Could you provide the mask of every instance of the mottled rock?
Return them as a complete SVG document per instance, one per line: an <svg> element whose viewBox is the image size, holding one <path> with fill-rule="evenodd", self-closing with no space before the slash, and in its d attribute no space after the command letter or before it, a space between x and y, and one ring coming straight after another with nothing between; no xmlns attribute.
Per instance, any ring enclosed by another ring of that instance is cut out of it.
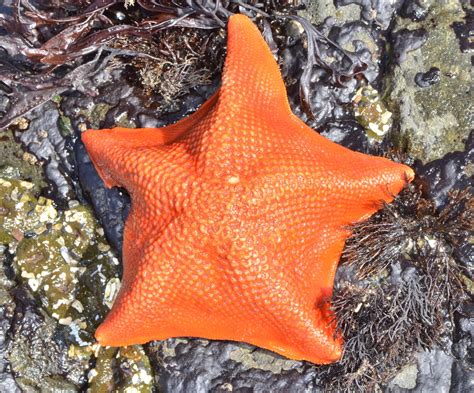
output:
<svg viewBox="0 0 474 393"><path fill-rule="evenodd" d="M344 23L357 20L360 20L360 8L356 3L336 6L334 0L323 0L315 1L307 0L304 1L306 8L300 12L300 14L313 22L314 24L319 25L323 23L328 17L336 19L336 21Z"/></svg>
<svg viewBox="0 0 474 393"><path fill-rule="evenodd" d="M118 391L142 393L151 393L153 390L153 385L154 379L149 360L141 346L136 345L118 349L116 348L99 348L95 367L89 371L88 376L89 389L93 392Z"/></svg>
<svg viewBox="0 0 474 393"><path fill-rule="evenodd" d="M426 18L428 11L419 0L408 0L403 3L403 5L400 9L400 16L405 18L409 18L413 21L420 21Z"/></svg>
<svg viewBox="0 0 474 393"><path fill-rule="evenodd" d="M215 391L219 392L234 391L270 392L286 392L290 391L305 392L313 392L316 387L315 369L302 362L290 361L270 352L244 344L202 340L173 339L151 344L149 350L153 354L154 360L160 367L158 385L164 392L190 391L195 392L206 392Z"/></svg>
<svg viewBox="0 0 474 393"><path fill-rule="evenodd" d="M40 161L33 162L23 159L25 153L20 144L15 141L14 132L12 129L6 129L0 132L0 177L21 180L25 180L31 182L34 186L34 190L38 192L47 185L44 179L44 172L42 164Z"/></svg>
<svg viewBox="0 0 474 393"><path fill-rule="evenodd" d="M437 67L433 67L428 70L429 71L422 73L424 72L417 73L415 76L415 81L418 86L424 88L431 86L440 82L441 73L440 71Z"/></svg>
<svg viewBox="0 0 474 393"><path fill-rule="evenodd" d="M399 129L397 133L397 144L406 146L411 155L425 162L441 158L446 154L455 150L461 150L472 126L473 116L470 96L471 80L470 72L471 68L470 56L461 52L460 45L452 26L455 22L463 20L465 14L459 1L440 2L434 1L425 1L424 5L428 11L426 18L419 22L397 18L394 36L397 37L404 32L426 31L426 41L420 48L398 55L399 64L394 64L390 75L386 82L389 106L394 113ZM439 70L439 82L420 87L418 74L427 72L434 67ZM394 50L397 50L397 42L403 42L395 37Z"/></svg>
<svg viewBox="0 0 474 393"><path fill-rule="evenodd" d="M15 283L10 276L10 278L6 275L7 265L7 256L6 247L0 245L0 260L2 263L2 267L0 270L0 391L5 392L19 393L21 391L15 380L12 372L11 365L8 359L8 352L7 352L10 339L9 333L11 330L13 315L14 317L15 304L12 297L9 292L14 287Z"/></svg>
<svg viewBox="0 0 474 393"><path fill-rule="evenodd" d="M402 389L414 389L416 386L416 382L418 373L418 369L416 365L407 365L391 380L389 384L389 388L393 390L394 392L398 390L394 385Z"/></svg>
<svg viewBox="0 0 474 393"><path fill-rule="evenodd" d="M34 301L23 288L18 288L13 291L13 296L15 300L15 312L11 330L11 340L8 346L8 359L15 374L15 379L23 391L30 392L38 391L40 387L46 391L54 391L75 392L85 381L84 373L88 366L87 362L69 358L67 346L56 333L56 322L38 309Z"/></svg>
<svg viewBox="0 0 474 393"><path fill-rule="evenodd" d="M48 181L49 188L47 194L59 203L67 203L67 200L74 197L73 187L71 175L73 171L71 156L72 150L69 145L70 141L70 136L62 134L64 127L60 128L60 114L55 102L50 101L40 107L34 110L27 116L30 121L28 129L17 132L17 136L26 147L27 152L32 154L43 164L45 175Z"/></svg>

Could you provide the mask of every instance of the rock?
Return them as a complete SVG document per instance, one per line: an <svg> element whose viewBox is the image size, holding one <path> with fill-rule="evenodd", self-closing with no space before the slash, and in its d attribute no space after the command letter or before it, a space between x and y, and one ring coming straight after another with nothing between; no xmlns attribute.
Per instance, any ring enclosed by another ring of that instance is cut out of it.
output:
<svg viewBox="0 0 474 393"><path fill-rule="evenodd" d="M393 56L395 63L399 65L405 62L407 57L407 54L423 46L423 44L427 41L428 37L427 31L423 28L416 29L412 30L404 28L392 34L393 40Z"/></svg>
<svg viewBox="0 0 474 393"><path fill-rule="evenodd" d="M435 84L439 83L441 75L439 68L433 67L425 73L420 72L415 75L415 81L418 86L424 88L431 86Z"/></svg>
<svg viewBox="0 0 474 393"><path fill-rule="evenodd" d="M31 190L22 191L20 185L15 195L33 203L33 214L16 227L0 220L0 255L4 269L0 274L0 391L44 390L57 391L138 389L142 391L242 392L311 392L331 388L323 384L324 367L289 360L264 350L243 344L195 339L171 339L122 350L99 348L91 344L93 331L109 309L120 283L118 262L104 238L104 232L114 251L121 251L123 225L131 201L122 190L105 188L88 158L80 139L80 131L90 127L157 127L174 122L195 110L218 87L218 79L210 86L197 87L189 94L167 106L148 95L118 68L108 68L91 81L75 80L77 90L59 97L28 115L29 121L22 120L0 135L0 176L32 184ZM427 195L440 207L444 206L449 191L470 186L474 172L472 136L468 138L466 131L467 118L468 56L461 51L469 45L465 15L459 1L397 0L306 0L307 10L298 12L315 23L323 36L319 36L320 55L330 64L342 69L350 59L362 67L356 73L335 83L331 71L316 64L313 68L309 101L316 116L310 118L300 105L298 82L305 64L307 43L300 23L291 21L279 46L281 65L295 112L323 135L343 145L362 152L374 152L373 143L367 138L366 130L375 119L378 132L388 125L383 94L377 94L354 110L354 98L364 91L383 93L379 80L385 81L390 108L400 128L395 135L399 143L407 142L409 153L417 157L416 171ZM400 360L403 369L385 388L386 392L449 390L462 393L473 389L471 345L473 330L472 309L464 311L456 321L452 359L439 350L417 354L416 364ZM24 275L38 275L37 266L28 263L37 250L48 254L50 265L70 272L71 267L81 267L81 273L58 281L66 294L58 309L64 326L53 317L52 303L58 300L57 293L46 293L40 288L35 292ZM87 208L86 226L65 216L83 210L86 203L90 202L105 231L96 224ZM453 255L472 267L473 246L453 247ZM40 241L56 241L64 235L67 241L64 247L38 245ZM69 223L79 238L79 244L63 233ZM322 39L328 38L346 52L347 58ZM41 202L39 192L48 185L42 181L44 169L49 185ZM0 113L6 110L6 98L0 94ZM14 141L13 134L22 141L24 150ZM16 209L16 219L25 212L21 209ZM34 232L44 230L45 225L48 237ZM336 377L358 377L340 373ZM80 322L67 325L69 318ZM95 97L86 95L93 88ZM39 216L46 220L42 227ZM12 254L17 245L19 254Z"/></svg>
<svg viewBox="0 0 474 393"><path fill-rule="evenodd" d="M403 3L403 5L400 9L400 16L411 19L413 21L420 21L425 19L428 13L427 9L417 0L408 0Z"/></svg>
<svg viewBox="0 0 474 393"><path fill-rule="evenodd" d="M9 332L11 331L12 321L14 314L15 304L9 290L16 284L12 279L7 277L6 272L7 268L0 269L0 391L5 392L20 393L21 391L15 380L8 357L8 347L10 340ZM0 259L3 264L6 264L7 255L6 255L6 247L0 247Z"/></svg>
<svg viewBox="0 0 474 393"><path fill-rule="evenodd" d="M97 360L94 368L90 370L88 374L89 390L93 392L119 391L130 392L151 393L153 390L153 385L154 379L149 360L142 347L137 345L116 349L118 348L100 348L97 356Z"/></svg>
<svg viewBox="0 0 474 393"><path fill-rule="evenodd" d="M24 180L31 182L34 186L34 190L38 192L47 185L44 179L44 169L42 164L38 161L34 163L30 161L26 161L22 158L25 152L22 148L20 143L16 142L14 136L15 132L11 129L7 129L0 132L0 177L2 178L6 177L11 179Z"/></svg>
<svg viewBox="0 0 474 393"><path fill-rule="evenodd" d="M370 83L375 82L380 72L380 58L382 51L378 41L381 37L381 30L376 26L369 25L360 20L360 8L355 4L342 5L336 9L333 2L327 1L307 2L307 9L298 13L317 26L311 30L306 26L305 31L299 38L281 52L281 56L284 60L282 69L284 77L287 82L290 101L294 112L311 127L323 132L335 122L353 120L352 100L363 79ZM315 49L308 54L309 41ZM308 57L312 63L307 71ZM396 14L393 9L390 18Z"/></svg>
<svg viewBox="0 0 474 393"><path fill-rule="evenodd" d="M471 82L470 72L471 68L470 55L461 52L460 45L452 26L456 22L462 21L465 15L459 1L440 2L434 1L423 1L428 13L426 18L418 22L397 18L394 36L392 40L393 50L397 51L407 35L425 29L427 37L422 47L414 48L409 52L403 51L398 56L399 64L392 64L392 70L385 82L388 94L389 109L394 112L395 123L399 124L399 129L395 134L395 140L398 145L406 146L410 155L424 162L435 160L455 150L462 150L472 126L472 106L469 97ZM438 83L424 82L426 76Z"/></svg>
<svg viewBox="0 0 474 393"><path fill-rule="evenodd" d="M333 18L339 22L345 23L351 21L360 20L360 7L356 4L347 4L343 6L336 6L334 0L322 0L318 1L306 0L305 2L306 8L299 13L301 15L314 23L314 24L319 25L323 23L328 17Z"/></svg>
<svg viewBox="0 0 474 393"><path fill-rule="evenodd" d="M418 371L417 365L408 365L403 368L391 381L388 386L395 391L397 390L394 384L400 388L405 389L414 389L416 386Z"/></svg>
<svg viewBox="0 0 474 393"><path fill-rule="evenodd" d="M360 6L360 15L366 22L378 25L382 30L386 30L389 26L393 16L398 9L405 2L402 0L393 0L389 1L383 0L336 0L335 2L337 6L341 6L351 4L356 4Z"/></svg>
<svg viewBox="0 0 474 393"><path fill-rule="evenodd" d="M416 172L424 186L424 190L431 199L436 203L437 207L441 207L445 205L447 198L449 192L458 189L463 189L474 186L473 182L474 176L474 132L471 133L465 142L464 148L459 151L450 152L441 158L430 162L425 165L418 161L415 166Z"/></svg>
<svg viewBox="0 0 474 393"><path fill-rule="evenodd" d="M52 319L37 309L35 302L21 286L12 291L15 302L15 313L10 334L12 338L8 346L8 358L15 375L16 382L20 385L22 391L33 392L40 388L49 391L75 392L85 381L84 374L89 362L69 358L67 345L55 334L56 322Z"/></svg>
<svg viewBox="0 0 474 393"><path fill-rule="evenodd" d="M435 349L431 351L425 351L418 354L417 359L419 373L417 379L417 386L411 391L418 393L429 391L433 392L437 391L441 392L450 391L452 376L452 370L453 360L450 355L440 350Z"/></svg>
<svg viewBox="0 0 474 393"><path fill-rule="evenodd" d="M167 392L189 391L194 392L208 392L212 391L221 392L231 391L274 392L313 392L316 387L316 369L308 366L303 362L297 362L285 359L273 353L244 344L218 341L173 339L151 344L149 350L160 368L158 385L162 391Z"/></svg>
<svg viewBox="0 0 474 393"><path fill-rule="evenodd" d="M17 132L16 135L26 147L27 151L35 156L39 161L43 163L45 175L48 181L48 195L54 199L58 203L66 204L68 199L74 197L74 188L72 182L71 173L73 172L71 154L71 149L69 145L71 136L63 134L59 126L60 115L55 102L50 101L40 107L34 110L27 117L31 121L27 130Z"/></svg>

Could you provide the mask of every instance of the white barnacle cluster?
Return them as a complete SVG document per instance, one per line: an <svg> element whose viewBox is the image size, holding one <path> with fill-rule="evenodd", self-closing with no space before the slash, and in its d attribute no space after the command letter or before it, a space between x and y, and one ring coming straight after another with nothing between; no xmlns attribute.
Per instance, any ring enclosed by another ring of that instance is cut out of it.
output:
<svg viewBox="0 0 474 393"><path fill-rule="evenodd" d="M379 92L369 85L358 89L353 98L354 112L355 119L367 130L367 135L375 139L381 139L390 129L392 125L392 113L388 110L383 102L380 98Z"/></svg>
<svg viewBox="0 0 474 393"><path fill-rule="evenodd" d="M33 183L12 179L0 178L0 249L14 254L13 267L16 273L36 296L44 309L60 324L70 326L72 330L79 331L87 328L83 299L84 293L80 292L80 280L92 258L96 261L98 271L100 266L116 266L119 262L114 256L109 245L105 242L103 230L98 227L91 211L73 200L65 211L57 210L53 200L35 195ZM107 286L106 293L106 304L111 305L120 285L120 280L112 279ZM107 276L99 280L106 288ZM82 340L77 333L78 341Z"/></svg>

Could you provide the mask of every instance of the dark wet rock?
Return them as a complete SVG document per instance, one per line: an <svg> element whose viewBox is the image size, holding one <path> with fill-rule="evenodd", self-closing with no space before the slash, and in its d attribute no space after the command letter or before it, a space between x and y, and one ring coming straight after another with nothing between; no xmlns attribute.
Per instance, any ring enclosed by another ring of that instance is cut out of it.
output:
<svg viewBox="0 0 474 393"><path fill-rule="evenodd" d="M369 153L371 147L367 135L362 126L354 121L349 121L345 122L334 122L327 125L322 133L320 134L335 142L353 150L365 153Z"/></svg>
<svg viewBox="0 0 474 393"><path fill-rule="evenodd" d="M373 23L379 26L382 30L386 30L389 26L393 17L398 9L404 2L403 0L385 1L387 0L336 0L335 2L338 7L351 4L355 4L360 6L362 19L369 23Z"/></svg>
<svg viewBox="0 0 474 393"><path fill-rule="evenodd" d="M377 78L379 71L379 66L377 59L380 54L380 50L376 41L379 35L360 21L354 21L352 22L348 22L342 25L334 25L329 31L328 37L339 44L342 48L355 55L366 67L363 72L364 76L369 83L373 82Z"/></svg>
<svg viewBox="0 0 474 393"><path fill-rule="evenodd" d="M400 64L406 61L407 54L419 48L427 41L428 37L427 31L423 28L413 30L405 29L405 28L400 30L393 34L393 57L396 63Z"/></svg>
<svg viewBox="0 0 474 393"><path fill-rule="evenodd" d="M274 392L286 392L290 391L309 392L316 388L315 369L307 366L306 363L290 361L270 352L255 348L245 344L200 340L173 339L151 344L148 350L153 355L152 362L158 362L160 366L158 385L164 392L191 391L196 392L208 392L212 391L221 392L231 391Z"/></svg>
<svg viewBox="0 0 474 393"><path fill-rule="evenodd" d="M465 2L461 2L461 4L465 13L465 17L463 21L455 21L452 26L455 33L459 41L460 48L463 53L468 53L473 51L474 47L472 40L472 36L474 32L474 7L471 1L470 5L466 0Z"/></svg>
<svg viewBox="0 0 474 393"><path fill-rule="evenodd" d="M411 19L411 20L416 22L424 20L427 16L428 12L427 8L421 4L420 0L405 0L399 12L402 17Z"/></svg>
<svg viewBox="0 0 474 393"><path fill-rule="evenodd" d="M12 279L8 277L5 271L9 267L5 266L9 257L5 246L0 246L0 260L2 264L0 272L0 391L5 392L12 392L16 393L21 391L15 380L8 357L8 352L7 352L10 339L9 333L11 329L12 320L14 315L15 305L12 297L9 292L14 287L15 283Z"/></svg>
<svg viewBox="0 0 474 393"><path fill-rule="evenodd" d="M119 256L121 254L121 247L123 239L123 235L124 223L130 209L130 199L127 193L117 188L107 189L97 173L88 155L82 142L78 139L75 144L74 149L74 153L76 158L77 172L83 194L91 204L99 221L103 227L107 238Z"/></svg>
<svg viewBox="0 0 474 393"><path fill-rule="evenodd" d="M447 200L448 194L451 190L464 189L468 187L474 187L474 132L471 132L470 136L465 142L465 148L461 151L456 151L446 154L443 158L436 160L424 165L419 161L415 167L417 173L424 185L424 192L435 202L437 206L444 206Z"/></svg>
<svg viewBox="0 0 474 393"><path fill-rule="evenodd" d="M474 391L474 371L468 371L466 376L466 370L462 369L458 363L454 363L451 371L452 379L452 383L450 388L450 392L459 393L471 392Z"/></svg>
<svg viewBox="0 0 474 393"><path fill-rule="evenodd" d="M452 28L453 22L464 20L465 14L459 1L442 2L426 1L428 12L427 18L420 22L413 22L407 19L397 18L395 29L395 48L398 41L402 44L404 40L397 38L401 32L419 31L425 29L427 36L424 45L405 54L405 61L391 65L391 70L385 81L389 108L394 114L394 121L397 125L394 142L407 150L410 155L421 160L425 163L442 157L455 150L463 150L465 140L471 131L472 125L471 101L469 96L472 83L471 78L471 60L469 55L461 52L457 38ZM440 81L427 88L421 88L415 81L416 75L434 67L440 70Z"/></svg>
<svg viewBox="0 0 474 393"><path fill-rule="evenodd" d="M59 127L60 114L56 105L54 102L49 101L41 107L31 112L28 117L30 121L28 129L17 133L18 137L25 146L27 150L43 163L44 171L50 187L47 191L47 195L51 197L61 204L67 204L67 200L74 197L72 182L70 175L73 171L70 153L69 142L70 136L63 134Z"/></svg>
<svg viewBox="0 0 474 393"><path fill-rule="evenodd" d="M380 31L376 28L359 21L359 6L342 6L336 10L331 2L309 2L307 10L301 11L300 15L306 17L315 24L319 33L309 32L317 50L312 56L318 56L321 60L313 65L307 77L304 70L307 63L306 50L308 38L308 32L302 30L300 37L293 37L293 41L283 49L281 56L284 61L282 69L288 89L291 104L295 113L309 125L322 131L329 123L337 121L349 121L354 119L351 104L356 91L360 86L360 80L364 79L369 82L374 82L379 75L380 69L379 59L381 54L381 48L378 42ZM306 98L302 92L307 91L312 93ZM339 65L337 69L332 69L330 63ZM318 34L326 37L328 42L321 38ZM307 84L302 91L302 83ZM305 82L301 81L304 76Z"/></svg>
<svg viewBox="0 0 474 393"><path fill-rule="evenodd" d="M461 368L467 369L474 366L474 320L473 322L474 314L474 304L465 304L465 306L460 310L459 317L456 322L457 325L456 334L454 338L453 349L453 353L460 362L459 363Z"/></svg>
<svg viewBox="0 0 474 393"><path fill-rule="evenodd" d="M438 67L432 67L426 72L425 73L421 72L416 74L415 77L415 81L418 86L424 88L426 88L435 84L439 83L441 77L441 73Z"/></svg>
<svg viewBox="0 0 474 393"><path fill-rule="evenodd" d="M56 322L38 309L36 304L25 289L18 287L12 291L15 303L15 310L10 334L12 338L8 346L8 358L15 375L15 379L23 391L35 391L40 388L51 391L58 390L66 392L75 392L85 381L84 373L87 364L68 357L68 347L62 339L56 335Z"/></svg>
<svg viewBox="0 0 474 393"><path fill-rule="evenodd" d="M474 306L470 303L461 311L462 315L457 322L457 333L454 339L453 348L453 353L458 361L453 364L452 375L452 391L457 392L463 392L472 391L474 388L474 326Z"/></svg>

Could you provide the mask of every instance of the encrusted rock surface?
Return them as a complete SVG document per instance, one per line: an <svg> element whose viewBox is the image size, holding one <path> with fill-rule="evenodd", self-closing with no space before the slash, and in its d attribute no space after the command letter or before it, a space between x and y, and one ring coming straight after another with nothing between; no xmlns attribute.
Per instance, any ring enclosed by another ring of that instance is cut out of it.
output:
<svg viewBox="0 0 474 393"><path fill-rule="evenodd" d="M395 38L393 50L396 60L385 82L389 106L395 114L398 138L407 146L409 154L425 163L442 157L454 150L462 150L472 127L474 116L472 104L471 54L462 52L460 43L453 28L454 23L466 23L466 11L462 7L462 2L450 0L445 2L435 1L424 1L420 2L427 15L419 22L397 16L392 34ZM419 77L425 75L435 68L435 77ZM426 79L432 79L428 84Z"/></svg>
<svg viewBox="0 0 474 393"><path fill-rule="evenodd" d="M169 102L146 91L116 63L85 81L76 81L77 90L58 95L0 133L0 256L3 266L0 276L0 390L10 392L47 390L54 391L97 391L230 392L311 392L327 390L326 368L289 360L246 344L195 339L173 339L118 350L97 347L93 342L93 331L110 307L120 284L120 256L123 226L130 204L129 196L122 190L105 188L94 169L79 138L80 132L89 127L106 128L118 125L130 127L151 127L169 124L191 113L218 87L218 78L189 90L180 99ZM307 59L308 37L297 19L281 23L274 32L279 58L293 109L302 119L332 140L359 151L381 154L395 143L413 159L425 196L441 208L447 204L450 190L472 188L474 152L474 134L470 133L472 114L469 109L470 63L466 42L466 15L473 10L466 2L451 0L440 2L432 0L381 1L367 0L306 0L307 9L299 13L312 21L333 46L320 39L319 56L328 64L343 64L348 69L355 64L363 66L354 77L334 81L334 69L314 64L308 84L310 95L306 106L301 104L301 79ZM474 310L467 305L455 318L455 337L445 342L453 357L437 348L415 354L412 359L401 361L399 374L377 387L388 392L454 391L463 392L474 389L472 350ZM466 267L472 269L474 257L474 239L466 239L465 244L454 249L452 254ZM349 280L352 275L342 268L337 280ZM6 97L0 93L0 112L6 107Z"/></svg>

